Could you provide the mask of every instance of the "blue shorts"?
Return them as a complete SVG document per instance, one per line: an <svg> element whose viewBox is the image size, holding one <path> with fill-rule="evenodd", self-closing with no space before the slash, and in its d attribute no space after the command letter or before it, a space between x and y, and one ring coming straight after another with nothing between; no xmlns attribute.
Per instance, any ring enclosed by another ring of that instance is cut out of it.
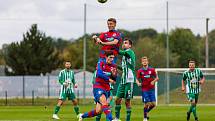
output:
<svg viewBox="0 0 215 121"><path fill-rule="evenodd" d="M110 96L110 91L108 91L98 88L94 88L93 91L94 96L94 100L96 103L100 103L99 100L102 94L104 94L107 100Z"/></svg>
<svg viewBox="0 0 215 121"><path fill-rule="evenodd" d="M142 100L144 103L151 102L155 102L156 100L155 94L155 90L153 88L152 90L146 91L142 91Z"/></svg>

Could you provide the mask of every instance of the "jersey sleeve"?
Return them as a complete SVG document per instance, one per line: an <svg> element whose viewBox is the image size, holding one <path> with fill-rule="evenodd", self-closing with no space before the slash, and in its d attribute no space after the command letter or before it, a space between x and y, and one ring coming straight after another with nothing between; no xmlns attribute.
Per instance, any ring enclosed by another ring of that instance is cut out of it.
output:
<svg viewBox="0 0 215 121"><path fill-rule="evenodd" d="M105 38L104 33L101 33L99 36L100 40L103 41L104 41Z"/></svg>
<svg viewBox="0 0 215 121"><path fill-rule="evenodd" d="M63 84L64 80L63 79L63 72L61 71L58 76L58 80L60 84Z"/></svg>
<svg viewBox="0 0 215 121"><path fill-rule="evenodd" d="M202 79L204 76L202 71L200 69L200 78Z"/></svg>
<svg viewBox="0 0 215 121"><path fill-rule="evenodd" d="M94 84L95 84L96 75L97 71L94 71L94 72L91 79L91 83Z"/></svg>
<svg viewBox="0 0 215 121"><path fill-rule="evenodd" d="M105 80L106 81L110 80L109 79L109 77L102 71L104 70L103 63L102 61L99 61L97 65L97 76Z"/></svg>
<svg viewBox="0 0 215 121"><path fill-rule="evenodd" d="M137 76L136 76L139 81L141 81L141 71L139 69L137 72Z"/></svg>
<svg viewBox="0 0 215 121"><path fill-rule="evenodd" d="M76 83L74 76L74 72L72 72L72 80L71 80L73 84L77 84Z"/></svg>
<svg viewBox="0 0 215 121"><path fill-rule="evenodd" d="M183 80L185 81L187 79L187 75L185 71L183 74Z"/></svg>

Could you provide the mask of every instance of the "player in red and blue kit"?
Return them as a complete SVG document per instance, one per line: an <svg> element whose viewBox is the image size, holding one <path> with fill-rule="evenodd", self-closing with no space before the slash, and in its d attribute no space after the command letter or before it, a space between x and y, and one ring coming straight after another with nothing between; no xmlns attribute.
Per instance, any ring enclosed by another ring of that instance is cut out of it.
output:
<svg viewBox="0 0 215 121"><path fill-rule="evenodd" d="M97 44L101 44L102 46L100 52L100 59L104 59L105 57L105 51L113 51L115 57L113 62L116 63L117 59L117 56L119 52L119 48L121 43L122 43L122 33L118 32L120 31L115 30L116 24L116 19L114 18L110 18L107 20L107 24L109 31L103 33L102 32L98 38L97 35L93 35L93 37L92 37L96 42Z"/></svg>
<svg viewBox="0 0 215 121"><path fill-rule="evenodd" d="M155 81L156 83L159 79L157 74L155 70L155 68L149 67L148 63L148 58L145 56L141 58L141 62L143 66L143 67L138 70L137 74L137 78L136 82L138 86L142 86L142 100L145 105L144 106L144 120L142 121L148 121L149 117L147 115L155 106L156 99L155 96ZM139 82L141 81L142 83Z"/></svg>
<svg viewBox="0 0 215 121"><path fill-rule="evenodd" d="M96 109L93 110L80 115L79 117L79 121L82 121L82 119L87 118L93 117L98 115L104 112L108 121L112 121L113 119L111 112L108 105L107 99L109 98L110 94L110 83L115 83L114 79L112 79L116 77L116 66L117 65L113 64L114 57L115 57L112 51L108 51L110 52L105 52L105 60L100 60L97 64L97 70L95 83L93 85L93 89L94 99L96 103Z"/></svg>

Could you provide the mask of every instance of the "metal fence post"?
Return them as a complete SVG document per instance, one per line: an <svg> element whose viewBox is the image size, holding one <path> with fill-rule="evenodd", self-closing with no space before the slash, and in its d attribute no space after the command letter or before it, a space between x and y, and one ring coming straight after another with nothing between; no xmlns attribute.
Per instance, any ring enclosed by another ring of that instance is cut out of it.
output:
<svg viewBox="0 0 215 121"><path fill-rule="evenodd" d="M48 80L47 84L48 82L47 86L47 90L48 98L50 97L50 75L48 73Z"/></svg>
<svg viewBox="0 0 215 121"><path fill-rule="evenodd" d="M32 90L32 105L34 105L34 90Z"/></svg>
<svg viewBox="0 0 215 121"><path fill-rule="evenodd" d="M7 106L8 101L7 98L7 91L5 91L5 105Z"/></svg>
<svg viewBox="0 0 215 121"><path fill-rule="evenodd" d="M25 98L25 76L23 74L23 98Z"/></svg>

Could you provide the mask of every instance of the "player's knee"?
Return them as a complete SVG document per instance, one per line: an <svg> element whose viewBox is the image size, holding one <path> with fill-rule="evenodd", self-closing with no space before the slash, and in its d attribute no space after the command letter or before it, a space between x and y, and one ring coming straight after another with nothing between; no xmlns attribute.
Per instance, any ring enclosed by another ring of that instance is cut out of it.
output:
<svg viewBox="0 0 215 121"><path fill-rule="evenodd" d="M130 100L126 100L125 103L126 107L131 107L131 103Z"/></svg>
<svg viewBox="0 0 215 121"><path fill-rule="evenodd" d="M115 102L117 106L118 105L121 104L121 99L119 98L117 98Z"/></svg>

